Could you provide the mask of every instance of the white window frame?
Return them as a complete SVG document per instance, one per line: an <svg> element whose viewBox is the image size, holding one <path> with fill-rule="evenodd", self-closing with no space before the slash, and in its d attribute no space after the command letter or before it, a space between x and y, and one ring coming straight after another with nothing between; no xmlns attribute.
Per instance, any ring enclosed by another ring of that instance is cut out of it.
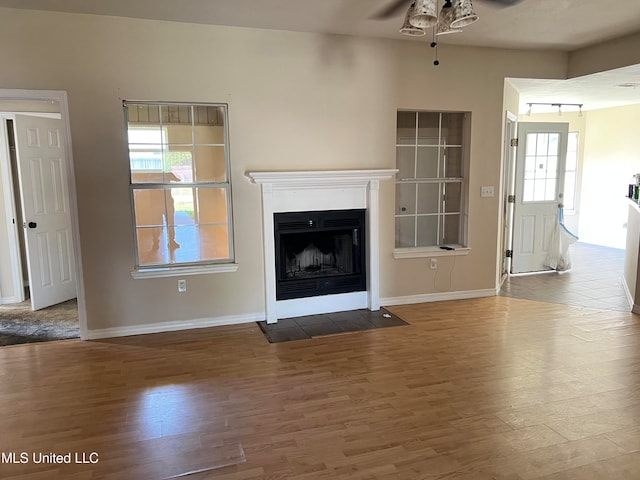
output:
<svg viewBox="0 0 640 480"><path fill-rule="evenodd" d="M564 213L570 215L576 214L576 206L578 199L578 176L580 161L580 131L568 131L568 140L573 135L576 137L575 146L576 144L575 157L575 170L570 170L568 167L568 162L566 162L565 173L564 198L564 205L565 203ZM566 173L570 172L574 174L573 197L571 200L574 208L566 208L567 198L566 194L567 190ZM571 151L567 150L567 160ZM567 141L568 145L572 142Z"/></svg>
<svg viewBox="0 0 640 480"><path fill-rule="evenodd" d="M404 217L409 217L417 219L421 216L437 216L438 231L435 245L418 246L417 237L414 241L414 246L402 247L396 245L394 249L394 258L434 257L438 256L467 255L471 249L466 246L467 233L468 187L467 173L469 166L468 156L469 132L463 131L461 145L447 145L445 140L441 142L442 128L442 116L446 114L461 114L465 116L463 120L464 130L468 130L470 126L470 112L452 112L405 110L399 110L398 113L415 113L416 119L415 144L397 142L395 149L416 147L415 159L416 165L418 160L418 147L420 149L418 116L422 113L439 114L438 136L437 143L438 149L455 148L461 148L461 177L454 177L440 176L440 160L438 163L436 177L402 179L399 172L396 179L396 189L402 185L415 184L417 189L419 184L439 184L439 194L442 198L447 184L459 184L461 189L460 212L447 212L443 209L444 197L438 203L438 212L424 215L416 213L404 214L398 213L398 205L396 205L394 220ZM458 243L442 245L441 227L446 216L459 215L460 219L460 228L458 236ZM397 169L399 168L400 156L396 156ZM417 226L415 226L414 237L418 235ZM434 144L427 147L425 143L424 148L433 148Z"/></svg>
<svg viewBox="0 0 640 480"><path fill-rule="evenodd" d="M206 103L147 102L143 101L123 101L125 116L125 127L129 132L129 124L127 112L127 107L136 105L170 107L188 107L192 109L191 122L192 130L194 126L194 121L193 109L197 107L214 107L221 108L224 113L224 144L226 167L226 182L208 182L204 183L186 182L179 185L164 182L158 183L133 183L131 174L129 175L131 208L133 225L134 253L134 267L131 273L132 277L137 279L194 275L214 273L236 272L239 266L235 261L232 208L230 155L229 150L228 119L228 104ZM189 189L202 188L222 188L226 190L228 239L229 257L225 259L148 265L140 265L138 248L136 218L134 199L134 190L147 189L166 190L171 188L185 188ZM164 132L161 118L159 123L160 129ZM132 172L129 156L128 161L130 172Z"/></svg>

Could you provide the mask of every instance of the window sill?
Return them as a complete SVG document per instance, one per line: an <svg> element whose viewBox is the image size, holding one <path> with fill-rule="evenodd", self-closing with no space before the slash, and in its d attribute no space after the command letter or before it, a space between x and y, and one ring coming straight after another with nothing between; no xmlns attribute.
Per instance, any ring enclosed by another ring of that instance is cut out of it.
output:
<svg viewBox="0 0 640 480"><path fill-rule="evenodd" d="M226 264L201 265L195 266L173 267L142 268L131 270L131 274L134 279L159 278L205 274L228 273L237 271L239 266L237 263L230 263Z"/></svg>
<svg viewBox="0 0 640 480"><path fill-rule="evenodd" d="M395 259L417 258L434 257L457 256L467 256L472 249L468 247L458 246L452 246L453 250L446 250L436 246L424 247L398 248L394 249L393 255Z"/></svg>

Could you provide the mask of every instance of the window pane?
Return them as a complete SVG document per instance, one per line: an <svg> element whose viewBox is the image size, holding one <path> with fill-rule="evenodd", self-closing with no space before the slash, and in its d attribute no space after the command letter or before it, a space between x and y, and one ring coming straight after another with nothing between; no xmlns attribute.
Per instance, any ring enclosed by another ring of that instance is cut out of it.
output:
<svg viewBox="0 0 640 480"><path fill-rule="evenodd" d="M568 139L568 144L566 166L566 171L573 171L577 170L578 150L578 132L570 132Z"/></svg>
<svg viewBox="0 0 640 480"><path fill-rule="evenodd" d="M439 147L426 147L418 147L417 152L418 159L417 160L417 178L437 178L439 173L439 168L438 164L439 158Z"/></svg>
<svg viewBox="0 0 640 480"><path fill-rule="evenodd" d="M412 146L399 146L396 148L397 152L397 167L399 171L396 178L403 179L411 179L415 178L416 148Z"/></svg>
<svg viewBox="0 0 640 480"><path fill-rule="evenodd" d="M396 214L402 215L409 214L415 214L416 202L416 184L410 183L405 184L398 184L396 187Z"/></svg>
<svg viewBox="0 0 640 480"><path fill-rule="evenodd" d="M440 113L434 112L420 112L418 115L418 144L423 145L438 145L440 142Z"/></svg>
<svg viewBox="0 0 640 480"><path fill-rule="evenodd" d="M545 189L545 200L548 201L554 200L556 197L556 180L554 179L548 179L546 180Z"/></svg>
<svg viewBox="0 0 640 480"><path fill-rule="evenodd" d="M461 212L461 207L462 183L447 183L443 185L444 190L444 194L445 204L444 212L449 213L457 213Z"/></svg>
<svg viewBox="0 0 640 480"><path fill-rule="evenodd" d="M564 199L564 208L567 210L574 210L575 208L574 201L575 203L575 194L576 176L576 172L566 172L565 176Z"/></svg>
<svg viewBox="0 0 640 480"><path fill-rule="evenodd" d="M227 199L227 193L226 189L220 188L197 188L198 208L198 219L200 224L211 224L222 223L226 224L228 220Z"/></svg>
<svg viewBox="0 0 640 480"><path fill-rule="evenodd" d="M190 147L170 147L170 150L165 152L163 156L165 169L164 183L177 183L182 182L189 183L193 182L193 149Z"/></svg>
<svg viewBox="0 0 640 480"><path fill-rule="evenodd" d="M402 217L396 218L396 229L395 234L396 246L400 248L407 247L415 247L415 221L416 217L412 216L410 217Z"/></svg>
<svg viewBox="0 0 640 480"><path fill-rule="evenodd" d="M225 150L224 146L196 146L195 179L195 183L214 182L222 183L227 181L226 164Z"/></svg>
<svg viewBox="0 0 640 480"><path fill-rule="evenodd" d="M545 190L546 182L544 179L536 179L534 182L534 201L542 201L546 200Z"/></svg>
<svg viewBox="0 0 640 480"><path fill-rule="evenodd" d="M533 156L527 156L525 160L525 174L524 178L527 179L534 179L536 174L536 158Z"/></svg>
<svg viewBox="0 0 640 480"><path fill-rule="evenodd" d="M165 223L166 214L164 189L134 189L134 206L136 227L159 226L163 226Z"/></svg>
<svg viewBox="0 0 640 480"><path fill-rule="evenodd" d="M218 260L228 258L230 254L229 249L228 229L226 225L224 226L204 226L200 227L201 240L200 249L200 260Z"/></svg>
<svg viewBox="0 0 640 480"><path fill-rule="evenodd" d="M148 124L150 123L159 125L160 120L159 111L159 105L138 105L134 104L127 107L127 115L129 124Z"/></svg>
<svg viewBox="0 0 640 480"><path fill-rule="evenodd" d="M534 201L534 180L530 179L525 179L524 181L523 198L523 202L529 202Z"/></svg>
<svg viewBox="0 0 640 480"><path fill-rule="evenodd" d="M569 132L568 137L568 145L567 150L573 152L577 152L578 148L578 132Z"/></svg>
<svg viewBox="0 0 640 480"><path fill-rule="evenodd" d="M443 244L456 244L460 238L461 220L461 215L446 215L444 218L444 223Z"/></svg>
<svg viewBox="0 0 640 480"><path fill-rule="evenodd" d="M192 125L192 110L190 105L160 105L163 125L175 124Z"/></svg>
<svg viewBox="0 0 640 480"><path fill-rule="evenodd" d="M173 251L173 256L172 263L189 263L220 260L228 259L230 254L229 245L228 231L226 226L182 226L176 228L176 241L181 247Z"/></svg>
<svg viewBox="0 0 640 480"><path fill-rule="evenodd" d="M418 209L417 214L435 213L439 213L440 193L440 185L436 183L434 184L418 184Z"/></svg>
<svg viewBox="0 0 640 480"><path fill-rule="evenodd" d="M438 215L433 215L431 216L421 216L417 217L417 226L418 234L417 246L429 246L438 244Z"/></svg>
<svg viewBox="0 0 640 480"><path fill-rule="evenodd" d="M163 176L163 156L161 151L148 151L141 150L137 151L130 151L129 155L130 161L131 183L155 183L162 182Z"/></svg>
<svg viewBox="0 0 640 480"><path fill-rule="evenodd" d="M195 209L194 188L172 188L167 191L166 201L167 203L167 216L169 225L195 225Z"/></svg>
<svg viewBox="0 0 640 480"><path fill-rule="evenodd" d="M527 134L526 141L526 155L529 156L535 156L536 154L537 138L538 134L537 134L529 133L531 134Z"/></svg>
<svg viewBox="0 0 640 480"><path fill-rule="evenodd" d="M225 145L224 132L224 112L221 107L203 106L198 106L196 109L196 114L194 130L194 140L197 145L210 144Z"/></svg>
<svg viewBox="0 0 640 480"><path fill-rule="evenodd" d="M139 264L143 266L165 264L169 262L170 250L167 240L167 232L165 227L144 227L136 229Z"/></svg>
<svg viewBox="0 0 640 480"><path fill-rule="evenodd" d="M462 147L449 147L441 149L443 156L444 170L441 174L441 177L463 177L462 151Z"/></svg>
<svg viewBox="0 0 640 480"><path fill-rule="evenodd" d="M547 134L549 135L548 144L548 154L551 155L558 155L559 149L559 134L555 133L553 134Z"/></svg>
<svg viewBox="0 0 640 480"><path fill-rule="evenodd" d="M558 157L556 156L550 156L547 158L546 167L546 178L556 178L557 176L557 163Z"/></svg>
<svg viewBox="0 0 640 480"><path fill-rule="evenodd" d="M548 140L549 134L533 134L536 138L536 155L540 156L548 154Z"/></svg>
<svg viewBox="0 0 640 480"><path fill-rule="evenodd" d="M442 113L441 142L442 145L462 145L463 135L463 128L464 114L460 113Z"/></svg>
<svg viewBox="0 0 640 480"><path fill-rule="evenodd" d="M193 145L193 130L191 124L184 123L186 124L169 124L163 125L165 133L165 143L168 145Z"/></svg>
<svg viewBox="0 0 640 480"><path fill-rule="evenodd" d="M416 112L403 112L399 111L397 114L397 144L407 144L416 145Z"/></svg>

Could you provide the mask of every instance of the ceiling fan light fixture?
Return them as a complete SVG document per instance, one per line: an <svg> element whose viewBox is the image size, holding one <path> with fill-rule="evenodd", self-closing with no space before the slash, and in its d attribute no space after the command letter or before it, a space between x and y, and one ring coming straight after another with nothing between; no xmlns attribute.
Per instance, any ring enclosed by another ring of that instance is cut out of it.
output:
<svg viewBox="0 0 640 480"><path fill-rule="evenodd" d="M405 17L404 22L399 32L404 35L411 36L422 36L427 33L422 29L414 26L410 23L410 18L413 14L415 9L415 1L407 11Z"/></svg>
<svg viewBox="0 0 640 480"><path fill-rule="evenodd" d="M472 0L453 0L453 20L451 21L450 28L455 29L462 28L478 21L479 17L473 10Z"/></svg>
<svg viewBox="0 0 640 480"><path fill-rule="evenodd" d="M437 4L438 4L437 0L416 0L413 12L409 17L410 24L415 27L423 29L431 27L437 23L438 19Z"/></svg>
<svg viewBox="0 0 640 480"><path fill-rule="evenodd" d="M462 32L462 29L455 29L451 28L451 23L453 20L453 9L451 3L447 2L442 8L440 12L438 22L436 36Z"/></svg>

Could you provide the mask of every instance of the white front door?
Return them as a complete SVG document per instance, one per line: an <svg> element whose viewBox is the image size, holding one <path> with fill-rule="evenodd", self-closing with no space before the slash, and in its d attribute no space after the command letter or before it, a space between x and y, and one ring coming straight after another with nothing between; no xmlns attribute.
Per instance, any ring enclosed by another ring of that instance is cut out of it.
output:
<svg viewBox="0 0 640 480"><path fill-rule="evenodd" d="M516 200L514 214L513 249L511 273L520 273L550 270L544 263L558 213L558 205L562 203L568 131L568 123L518 123L518 143L516 169Z"/></svg>
<svg viewBox="0 0 640 480"><path fill-rule="evenodd" d="M59 119L20 115L16 115L15 128L18 169L25 234L31 303L35 311L76 297L75 261L72 238L66 170L67 159L63 139L63 122Z"/></svg>

